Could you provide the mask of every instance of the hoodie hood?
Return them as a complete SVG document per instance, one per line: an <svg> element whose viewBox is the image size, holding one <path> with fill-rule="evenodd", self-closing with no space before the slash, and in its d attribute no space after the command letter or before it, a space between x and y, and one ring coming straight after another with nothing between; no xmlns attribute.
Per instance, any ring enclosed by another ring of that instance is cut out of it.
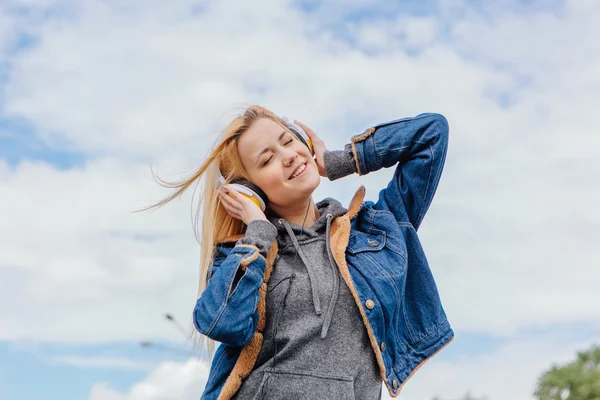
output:
<svg viewBox="0 0 600 400"><path fill-rule="evenodd" d="M300 244L304 241L320 236L326 230L328 222L327 215L331 215L331 221L337 217L345 214L347 211L338 200L328 197L315 204L320 214L320 216L311 227L306 227L286 221L286 223L294 234L297 240ZM277 238L280 253L284 253L290 251L296 251L293 245L293 242L284 224L280 223L280 217L275 215L270 215L266 217L277 229L278 233Z"/></svg>

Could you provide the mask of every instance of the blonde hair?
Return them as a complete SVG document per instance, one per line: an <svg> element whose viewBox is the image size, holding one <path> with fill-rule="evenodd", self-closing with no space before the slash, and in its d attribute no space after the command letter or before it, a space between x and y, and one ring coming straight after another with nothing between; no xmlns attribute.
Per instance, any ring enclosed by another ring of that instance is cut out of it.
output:
<svg viewBox="0 0 600 400"><path fill-rule="evenodd" d="M200 198L196 212L194 224L194 229L201 248L200 261L200 272L197 296L198 299L207 287L207 275L214 256L214 246L227 237L244 233L246 226L243 222L230 216L218 200L217 193L217 181L220 170L227 182L237 178L249 179L243 167L238 151L238 141L241 135L249 129L253 123L262 118L270 119L284 127L283 123L272 111L257 105L251 105L246 108L242 115L235 117L225 128L217 139L206 160L187 177L177 182L166 182L152 172L153 177L157 183L164 187L176 190L169 196L151 206L136 211L143 211L161 207L173 200L182 196L194 184L198 185L203 180ZM215 341L197 332L194 327L191 337L195 346L201 348L205 340L210 359L214 356ZM198 223L201 210L203 216L202 221L201 238L197 236Z"/></svg>

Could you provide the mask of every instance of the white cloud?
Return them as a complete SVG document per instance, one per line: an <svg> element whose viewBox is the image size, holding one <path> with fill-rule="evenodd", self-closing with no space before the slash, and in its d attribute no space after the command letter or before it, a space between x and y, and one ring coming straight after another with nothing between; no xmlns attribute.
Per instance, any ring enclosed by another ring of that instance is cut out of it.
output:
<svg viewBox="0 0 600 400"><path fill-rule="evenodd" d="M170 207L155 213L133 214L129 213L166 194L151 181L148 167L124 164L106 159L89 163L86 168L58 171L44 164L23 163L14 171L4 166L0 167L3 190L12 195L0 197L1 206L12 211L3 217L2 237L2 292L5 299L21 299L14 307L4 307L0 312L5 322L1 334L3 339L32 339L62 341L83 341L140 340L152 338L178 340L177 331L166 323L163 314L170 311L185 325L190 319L195 297L198 269L195 238L189 224L189 207Z"/></svg>
<svg viewBox="0 0 600 400"><path fill-rule="evenodd" d="M205 387L208 376L208 365L198 359L191 359L184 363L167 362L162 364L152 371L145 380L136 384L126 393L121 393L111 388L105 383L98 383L92 389L88 400L183 400L192 399L197 400Z"/></svg>
<svg viewBox="0 0 600 400"><path fill-rule="evenodd" d="M436 38L436 21L431 18L410 18L405 20L405 27L406 43L408 47L421 47L429 44Z"/></svg>
<svg viewBox="0 0 600 400"><path fill-rule="evenodd" d="M126 398L120 393L112 389L105 383L99 383L94 385L90 393L89 400L125 400Z"/></svg>

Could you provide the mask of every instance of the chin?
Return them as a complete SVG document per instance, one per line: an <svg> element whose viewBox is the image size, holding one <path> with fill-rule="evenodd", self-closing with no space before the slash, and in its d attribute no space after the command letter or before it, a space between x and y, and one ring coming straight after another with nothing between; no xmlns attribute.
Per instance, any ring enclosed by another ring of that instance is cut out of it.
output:
<svg viewBox="0 0 600 400"><path fill-rule="evenodd" d="M299 201L303 201L308 197L312 196L313 193L320 184L321 180L321 176L317 174L313 175L309 176L306 176L302 185L298 185L294 187L286 187L283 192L280 192L278 198L282 201L277 201L278 204L293 204Z"/></svg>
<svg viewBox="0 0 600 400"><path fill-rule="evenodd" d="M321 176L317 173L316 172L314 178L311 177L311 183L313 183L313 190L317 190L315 189L320 185L321 181Z"/></svg>
<svg viewBox="0 0 600 400"><path fill-rule="evenodd" d="M321 181L321 176L317 173L316 166L313 168L309 168L311 169L306 172L310 175L304 177L304 185L301 185L308 188L312 188L313 192L319 185Z"/></svg>

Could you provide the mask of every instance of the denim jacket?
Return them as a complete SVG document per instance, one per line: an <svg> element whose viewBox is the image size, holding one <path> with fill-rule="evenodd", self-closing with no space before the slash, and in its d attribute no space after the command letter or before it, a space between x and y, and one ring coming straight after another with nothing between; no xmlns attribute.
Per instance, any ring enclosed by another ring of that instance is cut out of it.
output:
<svg viewBox="0 0 600 400"><path fill-rule="evenodd" d="M418 368L450 342L454 335L442 306L435 282L417 233L419 227L435 193L444 165L448 140L448 123L442 115L429 113L379 124L352 138L346 149L351 151L357 173L362 176L384 168L396 166L393 178L379 193L377 201L364 201L364 186L359 188L352 199L347 213L332 221L330 236L331 250L342 277L350 289L368 333L379 367L381 378L392 397L397 397L402 387ZM215 249L215 255L207 287L197 301L193 315L194 326L201 333L222 343L215 352L206 386L201 399L229 399L234 395L252 369L262 344L262 331L265 325L265 292L277 251L277 241L273 242L267 257L263 257L255 246L243 244L233 245L244 234L220 240ZM238 269L244 273L231 292ZM331 181L342 177L327 175Z"/></svg>

